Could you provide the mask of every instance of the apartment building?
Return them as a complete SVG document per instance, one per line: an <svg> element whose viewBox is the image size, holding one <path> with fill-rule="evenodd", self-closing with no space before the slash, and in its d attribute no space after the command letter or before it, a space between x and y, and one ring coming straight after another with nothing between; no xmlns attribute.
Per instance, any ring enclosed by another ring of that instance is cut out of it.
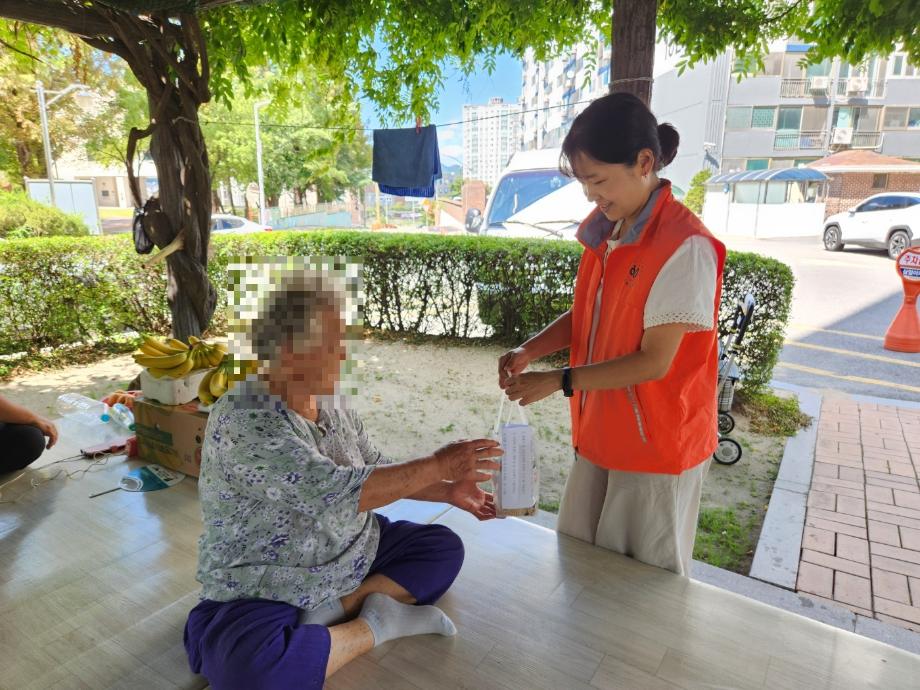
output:
<svg viewBox="0 0 920 690"><path fill-rule="evenodd" d="M463 180L479 180L493 186L513 153L519 149L520 105L513 103L507 103L501 98L493 98L485 105L463 105L463 146L464 150L463 165Z"/></svg>

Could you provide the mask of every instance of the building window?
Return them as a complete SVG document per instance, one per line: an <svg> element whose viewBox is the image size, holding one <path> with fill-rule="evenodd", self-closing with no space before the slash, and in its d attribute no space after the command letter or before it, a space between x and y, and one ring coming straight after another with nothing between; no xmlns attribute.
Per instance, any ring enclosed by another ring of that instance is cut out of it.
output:
<svg viewBox="0 0 920 690"><path fill-rule="evenodd" d="M754 107L753 110L751 125L754 128L758 128L773 129L775 118L775 107Z"/></svg>
<svg viewBox="0 0 920 690"><path fill-rule="evenodd" d="M721 173L739 171L744 168L744 159L736 158L725 158L721 160L720 171Z"/></svg>
<svg viewBox="0 0 920 690"><path fill-rule="evenodd" d="M782 73L782 68L784 53L771 53L763 58L764 66L761 74L765 76L780 76Z"/></svg>
<svg viewBox="0 0 920 690"><path fill-rule="evenodd" d="M780 107L778 110L778 115L776 129L789 131L790 130L797 131L800 129L802 112L802 107Z"/></svg>
<svg viewBox="0 0 920 690"><path fill-rule="evenodd" d="M726 114L726 128L734 130L748 129L751 127L752 115L752 107L728 107Z"/></svg>
<svg viewBox="0 0 920 690"><path fill-rule="evenodd" d="M888 183L888 174L873 174L872 185L872 189L887 189Z"/></svg>
<svg viewBox="0 0 920 690"><path fill-rule="evenodd" d="M746 160L745 170L765 170L769 168L769 159L765 158L751 158Z"/></svg>
<svg viewBox="0 0 920 690"><path fill-rule="evenodd" d="M909 63L906 54L896 54L893 58L891 64L891 72L890 76L895 77L914 77L920 75L920 73L915 66Z"/></svg>
<svg viewBox="0 0 920 690"><path fill-rule="evenodd" d="M907 123L907 127L910 129L915 129L920 128L920 107L916 107L914 108L910 108L908 112Z"/></svg>
<svg viewBox="0 0 920 690"><path fill-rule="evenodd" d="M903 129L907 126L908 108L904 107L889 107L885 108L883 123L884 129Z"/></svg>

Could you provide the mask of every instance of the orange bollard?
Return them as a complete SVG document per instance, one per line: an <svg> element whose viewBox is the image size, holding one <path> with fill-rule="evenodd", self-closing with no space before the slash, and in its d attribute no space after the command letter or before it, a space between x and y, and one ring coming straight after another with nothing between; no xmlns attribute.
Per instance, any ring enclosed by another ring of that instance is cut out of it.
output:
<svg viewBox="0 0 920 690"><path fill-rule="evenodd" d="M920 247L913 247L905 250L900 254L896 262L896 269L902 280L905 294L903 303L885 335L884 348L894 351L913 353L920 353L920 320L918 316L916 304L920 293Z"/></svg>

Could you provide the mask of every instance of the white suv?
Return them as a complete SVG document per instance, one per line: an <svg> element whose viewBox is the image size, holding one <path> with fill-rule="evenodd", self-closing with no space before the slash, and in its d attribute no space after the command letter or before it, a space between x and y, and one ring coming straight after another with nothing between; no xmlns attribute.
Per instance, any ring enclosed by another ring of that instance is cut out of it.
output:
<svg viewBox="0 0 920 690"><path fill-rule="evenodd" d="M907 247L920 244L920 192L900 192L874 195L847 211L830 216L824 222L823 243L828 251L840 251L846 243L865 247L886 249L891 258L896 258Z"/></svg>

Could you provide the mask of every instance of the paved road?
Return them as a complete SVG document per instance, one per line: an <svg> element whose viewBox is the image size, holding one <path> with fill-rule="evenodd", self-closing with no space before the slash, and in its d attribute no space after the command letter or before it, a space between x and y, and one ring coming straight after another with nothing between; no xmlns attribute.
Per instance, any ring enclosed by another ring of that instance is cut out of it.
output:
<svg viewBox="0 0 920 690"><path fill-rule="evenodd" d="M885 253L848 248L839 253L826 252L816 237L812 239L766 240L722 238L731 250L752 251L779 259L791 267L796 278L791 326L774 377L784 382L821 389L835 389L852 393L920 402L920 355L891 352L883 348L883 335L901 304L903 292L892 262Z"/></svg>
<svg viewBox="0 0 920 690"><path fill-rule="evenodd" d="M115 219L103 219L101 223L102 225L103 235L116 234L128 232L131 230L131 218L117 218Z"/></svg>

